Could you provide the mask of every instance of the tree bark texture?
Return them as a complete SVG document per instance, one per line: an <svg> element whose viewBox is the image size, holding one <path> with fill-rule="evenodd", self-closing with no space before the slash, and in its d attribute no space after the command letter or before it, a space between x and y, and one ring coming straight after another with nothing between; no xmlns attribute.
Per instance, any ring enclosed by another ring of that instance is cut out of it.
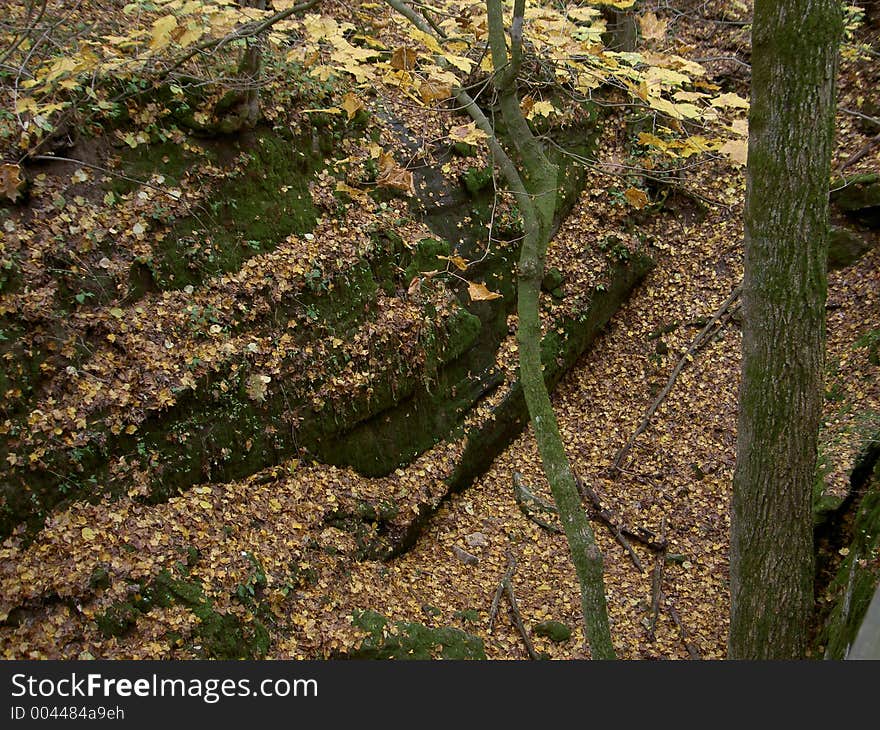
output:
<svg viewBox="0 0 880 730"><path fill-rule="evenodd" d="M791 659L805 656L809 620L813 607L814 552L812 518L812 493L816 472L817 437L823 394L829 170L832 147L838 49L841 26L838 0L755 0L752 36L752 82L745 218L745 267L743 283L743 356L731 530L731 619L728 654L734 659Z"/></svg>

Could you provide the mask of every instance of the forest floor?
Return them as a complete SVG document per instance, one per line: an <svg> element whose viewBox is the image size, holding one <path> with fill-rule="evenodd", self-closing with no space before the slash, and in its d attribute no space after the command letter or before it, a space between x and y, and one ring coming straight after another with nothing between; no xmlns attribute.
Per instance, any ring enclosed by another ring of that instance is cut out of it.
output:
<svg viewBox="0 0 880 730"><path fill-rule="evenodd" d="M532 634L536 650L556 659L587 659L578 588L565 539L524 518L514 498L512 474L519 471L534 493L550 498L530 427L468 489L443 502L411 549L388 562L344 560L347 536L331 526L321 530L318 540L341 551L307 552L302 544L308 528L321 524L327 504L351 495L426 489L449 465L451 445L429 450L401 474L370 481L351 470L290 461L237 482L202 484L159 505L144 505L133 495L95 505L77 501L56 512L31 544L14 535L0 546L1 611L33 602L24 619L0 626L0 655L9 658L187 658L199 655L185 642L169 646L169 632L188 637L199 619L183 605L158 606L138 617L135 631L108 639L92 621L130 589L120 583L89 590L96 559L120 575L148 577L181 561L181 545L194 546L200 554L194 570L216 610L251 620L235 589L254 584L254 559L262 571L262 601L272 627L267 659L328 657L356 644L363 633L351 624L352 614L372 608L394 621L418 621L430 626L458 626L483 639L489 659L525 659L528 651L503 602L489 631L493 599L511 556L517 561L511 582L526 626L553 619L572 627L572 638L558 643ZM633 541L640 568L601 521L592 523L605 563L605 581L615 650L621 659L719 659L725 657L728 614L729 507L735 454L741 323L736 313L689 359L670 393L617 471L611 466L693 339L741 281L744 167L713 157L687 166L659 212L639 216L638 226L657 265L591 348L565 376L552 398L573 470L629 530L644 529L669 541L658 596L655 584L656 554ZM859 339L880 326L880 248L875 247L853 265L829 274L826 406L821 441L827 491L842 496L848 492L849 471L868 434L877 432L880 407L878 368ZM604 136L586 190L550 245L547 266L567 267L576 251L607 236L630 237L632 210L608 194L630 152L622 124L619 133ZM669 13L669 33L683 56L704 62L711 80L722 76L748 97L748 35L743 26L718 22L707 3L672 3L706 11ZM880 57L843 60L833 168L837 170L871 139L853 113L877 87ZM880 146L842 170L847 175L880 170ZM157 297L140 316L149 330L160 306L174 319L173 301ZM285 583L293 564L315 576L307 585ZM44 222L33 218L24 223L37 237ZM512 337L504 350L512 360L516 355ZM477 562L461 560L461 549L476 556Z"/></svg>

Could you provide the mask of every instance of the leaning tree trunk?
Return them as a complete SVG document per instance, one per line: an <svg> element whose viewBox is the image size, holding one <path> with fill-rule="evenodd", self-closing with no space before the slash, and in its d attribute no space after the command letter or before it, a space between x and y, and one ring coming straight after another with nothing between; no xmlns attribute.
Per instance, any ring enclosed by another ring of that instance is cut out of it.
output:
<svg viewBox="0 0 880 730"><path fill-rule="evenodd" d="M829 168L832 147L840 10L838 0L755 0L752 36L752 92L745 217L745 269L743 283L743 358L731 532L731 614L729 656L744 659L780 659L804 657L807 645L808 623L813 607L814 552L812 518L812 493L816 470L817 435L822 403L824 357Z"/></svg>
<svg viewBox="0 0 880 730"><path fill-rule="evenodd" d="M547 158L523 116L517 94L517 82L521 64L525 0L515 0L511 25L509 56L500 0L487 0L490 48L495 72L493 79L510 139L521 157L521 171L499 141L492 123L464 88L454 90L455 100L485 134L494 159L514 195L523 218L524 236L519 264L518 289L518 330L520 379L546 476L566 535L580 587L585 632L594 659L615 659L610 633L604 587L603 561L588 519L582 507L576 483L569 464L544 379L541 358L541 333L539 309L540 284L557 201L558 169ZM442 33L425 21L412 7L401 0L386 0L389 5L406 17L424 33Z"/></svg>
<svg viewBox="0 0 880 730"><path fill-rule="evenodd" d="M489 37L495 74L494 83L499 96L502 115L522 161L525 174L519 175L510 163L505 168L505 175L515 194L523 218L524 236L519 263L518 282L518 334L520 379L546 476L563 525L580 585L585 630L593 659L611 659L615 657L609 629L603 577L603 561L587 517L582 507L575 480L568 461L544 378L541 357L541 332L539 299L546 252L556 207L558 176L557 167L548 160L522 114L517 92L517 80L521 62L525 0L516 0L510 31L510 49L508 53L500 0L487 0Z"/></svg>

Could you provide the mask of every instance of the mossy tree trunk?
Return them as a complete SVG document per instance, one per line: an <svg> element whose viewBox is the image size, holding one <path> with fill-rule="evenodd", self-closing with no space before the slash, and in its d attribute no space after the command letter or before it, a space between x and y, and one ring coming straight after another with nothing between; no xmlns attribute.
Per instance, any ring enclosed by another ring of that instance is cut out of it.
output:
<svg viewBox="0 0 880 730"><path fill-rule="evenodd" d="M560 515L580 584L585 628L593 659L611 659L615 657L608 623L603 574L603 560L581 502L545 383L541 359L541 333L539 299L546 252L556 207L558 168L548 160L522 114L517 91L517 81L521 62L525 0L516 0L509 33L510 45L508 50L500 0L487 0L490 44L495 75L494 82L499 98L502 116L521 159L522 176L507 155L499 161L514 195L523 217L524 235L518 271L518 338L521 382L546 476Z"/></svg>
<svg viewBox="0 0 880 730"><path fill-rule="evenodd" d="M815 475L818 426L821 413L824 359L829 170L832 146L838 47L841 22L838 0L755 0L752 39L752 93L745 218L745 268L743 284L743 357L731 531L731 619L728 654L734 659L791 659L805 656L809 620L813 606L814 555L811 501Z"/></svg>

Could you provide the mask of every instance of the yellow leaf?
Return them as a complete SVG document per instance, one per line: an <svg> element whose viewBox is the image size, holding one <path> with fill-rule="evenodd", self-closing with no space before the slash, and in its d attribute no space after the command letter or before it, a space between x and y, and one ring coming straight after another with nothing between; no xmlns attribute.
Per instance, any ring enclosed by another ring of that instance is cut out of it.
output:
<svg viewBox="0 0 880 730"><path fill-rule="evenodd" d="M683 102L693 102L706 97L706 94L700 92L678 91L672 96L676 101Z"/></svg>
<svg viewBox="0 0 880 730"><path fill-rule="evenodd" d="M714 106L719 107L738 108L749 109L749 102L745 99L733 93L725 93L712 98L710 103Z"/></svg>
<svg viewBox="0 0 880 730"><path fill-rule="evenodd" d="M200 39L204 31L202 27L195 23L189 23L184 32L178 40L178 44L182 47L186 47L192 43Z"/></svg>
<svg viewBox="0 0 880 730"><path fill-rule="evenodd" d="M647 205L649 201L647 194L639 189L631 187L624 192L624 196L631 205L637 209L641 209Z"/></svg>
<svg viewBox="0 0 880 730"><path fill-rule="evenodd" d="M426 103L432 103L436 101L442 101L452 96L452 88L448 85L442 83L430 78L421 83L419 89L419 93L422 99Z"/></svg>
<svg viewBox="0 0 880 730"><path fill-rule="evenodd" d="M343 97L342 108L346 111L348 120L351 120L357 113L359 111L365 108L365 107L361 99L354 94L350 92Z"/></svg>
<svg viewBox="0 0 880 730"><path fill-rule="evenodd" d="M733 121L730 127L726 128L740 136L748 136L748 120L743 118Z"/></svg>
<svg viewBox="0 0 880 730"><path fill-rule="evenodd" d="M363 190L351 186L341 181L337 183L335 190L346 194L353 199L364 201L368 199L367 193Z"/></svg>
<svg viewBox="0 0 880 730"><path fill-rule="evenodd" d="M468 292L472 301L485 301L497 299L503 297L500 293L491 291L483 284L471 282L468 282Z"/></svg>
<svg viewBox="0 0 880 730"><path fill-rule="evenodd" d="M22 97L16 102L15 111L18 115L29 111L35 111L38 106L37 101L31 97Z"/></svg>
<svg viewBox="0 0 880 730"><path fill-rule="evenodd" d="M318 113L337 114L341 114L342 110L338 107L334 107L320 108L314 108L304 109L302 113Z"/></svg>
<svg viewBox="0 0 880 730"><path fill-rule="evenodd" d="M138 428L137 425L133 424L129 424L125 429L125 433L130 435L136 432Z"/></svg>
<svg viewBox="0 0 880 730"><path fill-rule="evenodd" d="M205 509L212 509L212 504L209 502L205 500L199 500L198 505Z"/></svg>
<svg viewBox="0 0 880 730"><path fill-rule="evenodd" d="M86 527L81 529L81 534L84 540L90 541L96 537L96 532L90 528Z"/></svg>
<svg viewBox="0 0 880 730"><path fill-rule="evenodd" d="M545 101L539 101L532 104L527 114L527 118L531 120L537 115L545 117L548 117L552 114L557 114L558 110L549 102Z"/></svg>
<svg viewBox="0 0 880 730"><path fill-rule="evenodd" d="M177 27L177 18L173 15L169 14L154 21L152 28L152 37L150 47L154 50L159 50L167 46L171 39L170 35L172 30Z"/></svg>
<svg viewBox="0 0 880 730"><path fill-rule="evenodd" d="M413 27L409 25L408 33L413 39L420 42L431 51L438 54L442 54L442 49L436 39L429 34Z"/></svg>
<svg viewBox="0 0 880 730"><path fill-rule="evenodd" d="M462 142L473 145L477 144L482 140L487 139L488 135L482 130L477 128L475 123L471 122L470 124L457 126L450 129L448 137L456 142Z"/></svg>
<svg viewBox="0 0 880 730"><path fill-rule="evenodd" d="M468 264L467 260L462 257L458 255L448 256L438 255L437 258L442 260L446 260L454 264L459 270L464 271L468 268Z"/></svg>
<svg viewBox="0 0 880 730"><path fill-rule="evenodd" d="M654 12L648 12L638 18L642 37L646 40L661 39L665 37L668 25L668 20L659 19Z"/></svg>
<svg viewBox="0 0 880 730"><path fill-rule="evenodd" d="M469 59L462 56L451 54L443 54L443 57L453 66L466 73L470 73L474 63Z"/></svg>
<svg viewBox="0 0 880 730"><path fill-rule="evenodd" d="M638 141L641 145L653 147L662 151L667 151L669 147L666 141L650 133L641 132L638 137Z"/></svg>
<svg viewBox="0 0 880 730"><path fill-rule="evenodd" d="M675 119L681 119L683 116L677 108L675 104L661 97L652 97L649 98L648 102L651 107L666 114Z"/></svg>

